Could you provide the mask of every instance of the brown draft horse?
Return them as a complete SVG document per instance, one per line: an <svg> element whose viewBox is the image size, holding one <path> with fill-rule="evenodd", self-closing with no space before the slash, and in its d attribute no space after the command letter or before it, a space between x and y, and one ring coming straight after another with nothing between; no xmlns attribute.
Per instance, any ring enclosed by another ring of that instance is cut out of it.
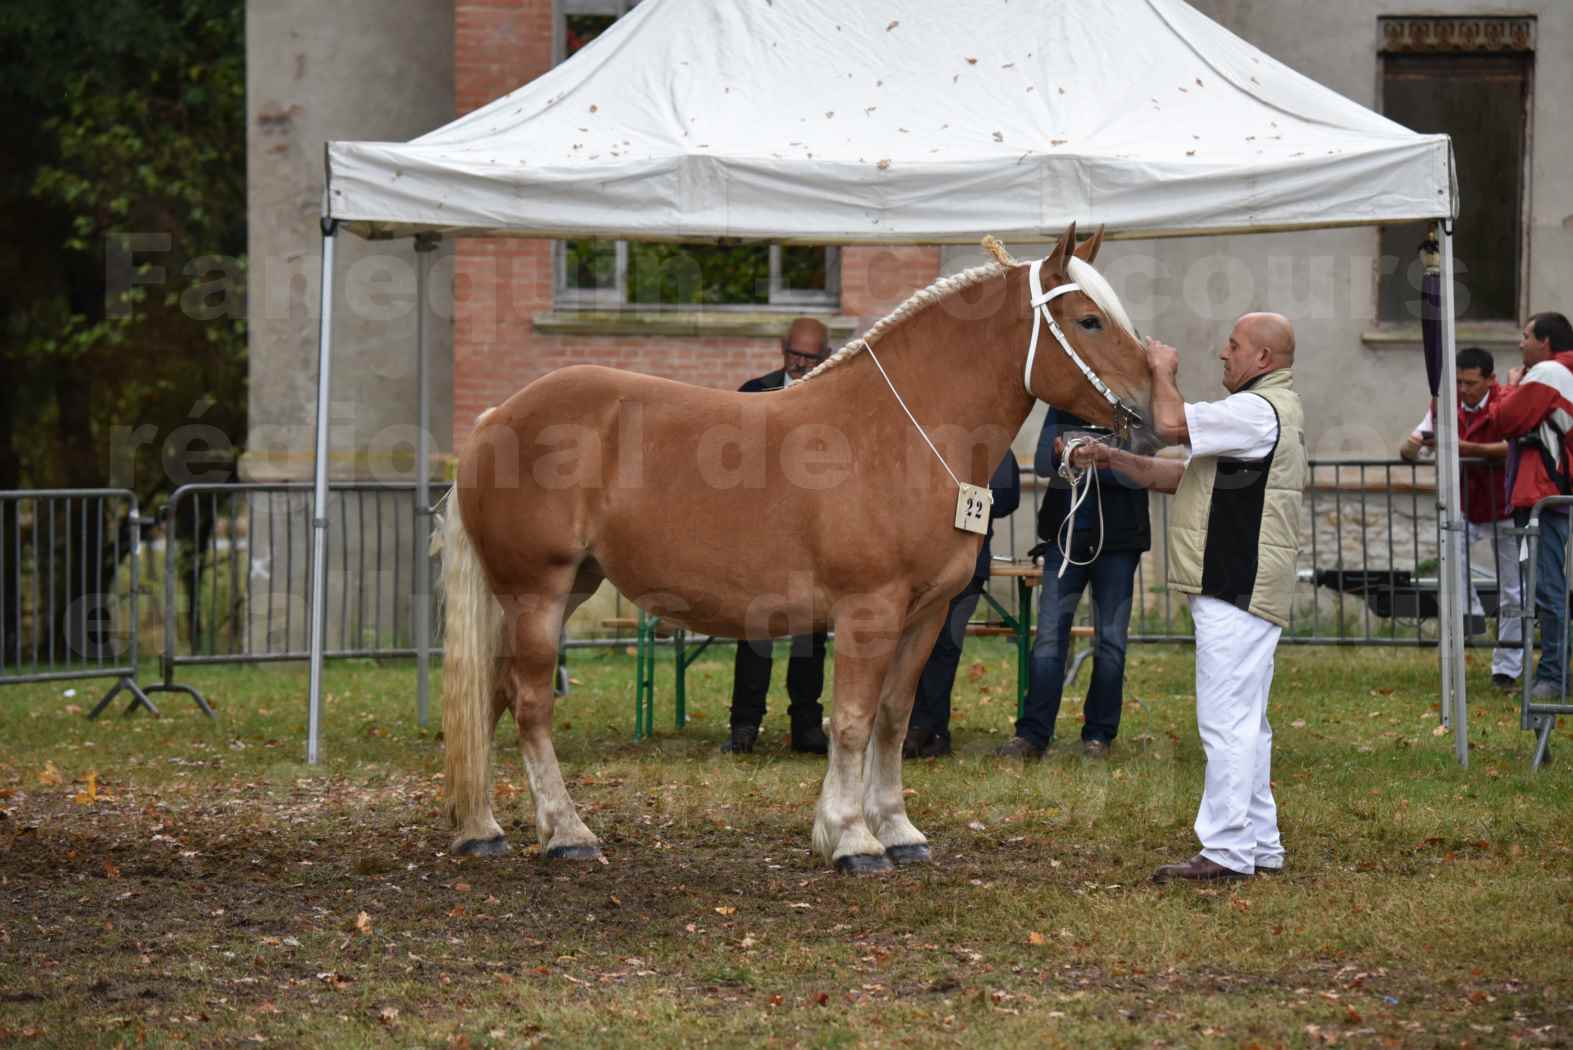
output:
<svg viewBox="0 0 1573 1050"><path fill-rule="evenodd" d="M935 282L790 388L766 397L707 389L608 368L576 365L545 375L482 416L460 459L459 482L444 525L446 616L443 724L454 853L492 855L508 848L492 812L490 749L496 723L505 708L514 712L533 798L541 853L547 858L596 859L601 851L565 789L550 735L556 650L563 619L606 578L643 608L699 632L742 638L777 637L833 628L837 636L829 758L811 838L817 851L840 870L862 874L928 858L927 842L904 812L900 751L919 675L953 596L969 581L982 537L956 528L958 480L983 487L1038 398L1109 426L1115 412L1045 326L1037 340L1028 270L989 238L996 261ZM1090 267L1103 231L1077 248L1073 225L1041 267L1043 289L1059 289L1048 310L1088 368L1145 420L1152 381L1140 343L1107 283Z"/></svg>

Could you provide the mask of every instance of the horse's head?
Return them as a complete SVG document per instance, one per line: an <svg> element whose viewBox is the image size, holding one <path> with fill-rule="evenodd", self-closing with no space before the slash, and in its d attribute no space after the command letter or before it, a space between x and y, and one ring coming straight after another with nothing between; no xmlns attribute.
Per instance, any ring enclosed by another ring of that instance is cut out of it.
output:
<svg viewBox="0 0 1573 1050"><path fill-rule="evenodd" d="M1046 318L1034 319L1034 335L1025 374L1028 391L1035 397L1115 432L1122 444L1140 451L1152 451L1159 443L1150 425L1151 373L1141 340L1112 287L1091 265L1102 243L1102 227L1086 242L1077 246L1075 224L1071 224L1053 252L1037 265L1036 281L1028 277L1033 311L1049 310Z"/></svg>

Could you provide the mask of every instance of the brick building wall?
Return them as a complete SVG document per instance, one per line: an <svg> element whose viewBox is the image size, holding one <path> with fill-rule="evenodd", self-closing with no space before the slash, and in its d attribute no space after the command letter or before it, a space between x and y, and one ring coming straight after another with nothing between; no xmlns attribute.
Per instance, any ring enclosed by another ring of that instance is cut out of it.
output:
<svg viewBox="0 0 1573 1050"><path fill-rule="evenodd" d="M533 379L564 365L596 363L727 390L780 365L779 336L573 334L537 331L535 321L553 307L553 255L550 241L511 239L462 239L456 243L454 290L454 447L458 447L481 411L496 404ZM552 0L455 0L455 103L458 116L476 109L552 68ZM941 257L938 247L856 247L842 252L840 316L852 318L860 331L914 291L939 277ZM782 332L792 315L781 315Z"/></svg>

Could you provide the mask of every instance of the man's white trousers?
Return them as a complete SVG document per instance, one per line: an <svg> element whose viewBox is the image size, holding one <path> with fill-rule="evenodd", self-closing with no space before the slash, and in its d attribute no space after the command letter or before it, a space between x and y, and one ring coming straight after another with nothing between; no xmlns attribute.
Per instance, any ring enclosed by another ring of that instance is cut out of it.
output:
<svg viewBox="0 0 1573 1050"><path fill-rule="evenodd" d="M1194 827L1205 858L1242 873L1283 866L1284 854L1270 782L1272 732L1265 715L1280 627L1225 602L1195 595L1189 600L1195 626L1197 719L1206 758L1205 788Z"/></svg>

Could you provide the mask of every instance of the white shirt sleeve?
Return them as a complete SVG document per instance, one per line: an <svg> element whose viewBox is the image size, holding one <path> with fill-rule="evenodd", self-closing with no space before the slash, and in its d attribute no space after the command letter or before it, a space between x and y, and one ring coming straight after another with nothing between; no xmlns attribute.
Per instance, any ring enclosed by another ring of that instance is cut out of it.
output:
<svg viewBox="0 0 1573 1050"><path fill-rule="evenodd" d="M1426 413L1422 420L1414 429L1410 435L1419 441L1424 435L1434 433L1435 429L1431 410L1428 408Z"/></svg>
<svg viewBox="0 0 1573 1050"><path fill-rule="evenodd" d="M1276 446L1278 435L1277 414L1264 397L1242 391L1217 402L1187 403L1184 407L1192 456L1221 456L1244 459L1261 459L1269 455Z"/></svg>

